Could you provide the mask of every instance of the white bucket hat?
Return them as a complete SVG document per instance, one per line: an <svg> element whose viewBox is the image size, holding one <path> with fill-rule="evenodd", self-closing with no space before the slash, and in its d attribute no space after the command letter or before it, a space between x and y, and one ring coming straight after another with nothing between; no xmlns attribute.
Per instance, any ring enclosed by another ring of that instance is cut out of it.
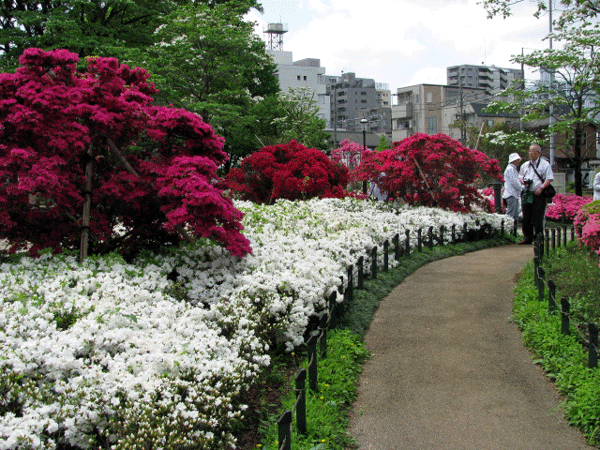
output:
<svg viewBox="0 0 600 450"><path fill-rule="evenodd" d="M521 160L522 159L518 153L512 153L509 155L508 162L511 163L517 160Z"/></svg>

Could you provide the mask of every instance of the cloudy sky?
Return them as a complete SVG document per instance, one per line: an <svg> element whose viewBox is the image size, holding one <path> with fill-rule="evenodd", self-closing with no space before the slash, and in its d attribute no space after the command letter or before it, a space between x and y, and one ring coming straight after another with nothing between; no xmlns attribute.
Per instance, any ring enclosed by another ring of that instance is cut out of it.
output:
<svg viewBox="0 0 600 450"><path fill-rule="evenodd" d="M485 64L499 67L520 68L510 60L512 55L548 47L548 42L543 39L549 30L548 14L534 19L535 5L534 0L523 0L515 6L515 15L508 19L496 18L487 20L485 11L476 0L261 0L264 10L264 15L253 10L248 18L257 22L260 37L267 23L286 23L289 31L283 36L283 50L292 51L294 60L306 58L319 58L328 75L338 75L344 72L355 72L358 78L374 78L377 82L388 83L391 90L414 84L427 83L446 84L446 67L461 64ZM538 78L538 74L528 73L527 76Z"/></svg>

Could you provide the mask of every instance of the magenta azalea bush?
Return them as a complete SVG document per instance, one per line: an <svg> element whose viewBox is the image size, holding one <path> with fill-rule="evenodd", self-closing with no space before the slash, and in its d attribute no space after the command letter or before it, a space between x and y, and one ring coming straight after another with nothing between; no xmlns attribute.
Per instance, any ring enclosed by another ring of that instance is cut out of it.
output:
<svg viewBox="0 0 600 450"><path fill-rule="evenodd" d="M546 218L553 220L562 220L573 221L579 210L584 206L588 204L592 201L592 197L586 196L579 196L572 194L561 194L557 193L553 199L553 203L549 205L546 211Z"/></svg>
<svg viewBox="0 0 600 450"><path fill-rule="evenodd" d="M242 214L223 193L217 170L228 158L222 149L224 142L200 116L181 109L153 105L153 96L157 91L145 70L122 65L114 58L88 57L86 70L77 71L78 56L66 50L27 49L20 59L20 66L15 73L0 73L0 237L8 241L11 251L28 248L32 254L49 247L58 252L83 245L89 241L90 253L120 252L124 254L133 254L143 248L200 237L208 238L227 248L233 255L243 256L251 251L249 242L242 234Z"/></svg>
<svg viewBox="0 0 600 450"><path fill-rule="evenodd" d="M574 226L579 242L587 247L592 251L600 255L600 201L594 201L581 207L575 216L574 221Z"/></svg>

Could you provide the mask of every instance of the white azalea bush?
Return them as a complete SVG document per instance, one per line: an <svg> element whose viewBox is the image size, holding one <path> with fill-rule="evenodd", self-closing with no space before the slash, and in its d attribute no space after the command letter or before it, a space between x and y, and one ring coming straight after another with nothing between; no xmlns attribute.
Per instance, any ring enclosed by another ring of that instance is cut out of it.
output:
<svg viewBox="0 0 600 450"><path fill-rule="evenodd" d="M236 447L233 432L245 410L239 396L270 362L269 351L273 342L282 342L289 351L301 344L310 318L326 308L326 297L341 287L347 266L398 232L403 238L407 229L415 246L416 230L456 225L459 238L465 222L470 230L484 225L499 229L504 216L489 214L459 214L431 208L391 208L383 204L346 199L334 199L303 202L281 201L271 207L239 202L235 205L245 213L245 231L254 252L241 260L208 241L199 241L194 247L183 246L161 255L146 255L136 264L127 264L118 256L90 258L80 265L73 256L43 256L37 259L25 258L0 265L0 371L0 449L105 448L223 449Z"/></svg>

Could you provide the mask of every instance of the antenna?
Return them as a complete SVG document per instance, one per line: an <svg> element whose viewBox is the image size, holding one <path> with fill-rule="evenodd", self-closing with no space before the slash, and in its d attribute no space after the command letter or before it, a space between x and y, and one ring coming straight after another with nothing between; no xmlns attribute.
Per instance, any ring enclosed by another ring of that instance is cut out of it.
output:
<svg viewBox="0 0 600 450"><path fill-rule="evenodd" d="M283 36L288 30L287 24L279 23L269 23L263 30L264 34L268 34L268 50L283 50Z"/></svg>

